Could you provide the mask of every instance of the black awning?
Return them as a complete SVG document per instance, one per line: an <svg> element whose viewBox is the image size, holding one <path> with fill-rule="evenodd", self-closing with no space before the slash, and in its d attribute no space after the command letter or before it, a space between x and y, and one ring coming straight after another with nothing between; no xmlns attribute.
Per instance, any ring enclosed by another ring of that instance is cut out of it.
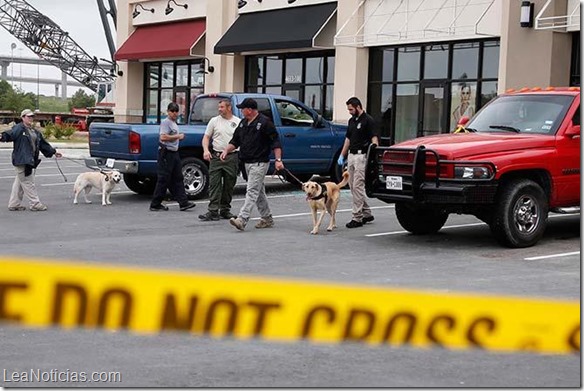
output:
<svg viewBox="0 0 584 391"><path fill-rule="evenodd" d="M336 10L338 4L334 2L310 6L290 7L269 11L241 14L214 47L214 54L249 52L254 51L305 48L311 48L315 37Z"/></svg>

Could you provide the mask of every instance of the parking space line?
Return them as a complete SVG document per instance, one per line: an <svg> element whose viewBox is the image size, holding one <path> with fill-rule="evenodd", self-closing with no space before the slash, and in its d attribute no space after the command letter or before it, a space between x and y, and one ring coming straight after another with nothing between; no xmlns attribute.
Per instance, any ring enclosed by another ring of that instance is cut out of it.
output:
<svg viewBox="0 0 584 391"><path fill-rule="evenodd" d="M380 233L364 235L367 237L371 237L384 236L399 234L408 233L408 231L403 230L401 231L396 231ZM486 225L485 223L481 222L479 223L473 223L456 225L446 226L442 227L442 230L446 229L457 228L475 226Z"/></svg>
<svg viewBox="0 0 584 391"><path fill-rule="evenodd" d="M563 253L546 255L541 256L529 257L523 259L525 260L537 260L553 258L563 257L575 255L580 254L580 251L574 251L576 252Z"/></svg>
<svg viewBox="0 0 584 391"><path fill-rule="evenodd" d="M38 177L54 177L56 176L61 177L61 174L59 173L55 174L35 174L35 178ZM14 175L10 175L12 176L0 176L0 179L14 179ZM68 173L65 175L78 175L82 173L80 172L76 173Z"/></svg>
<svg viewBox="0 0 584 391"><path fill-rule="evenodd" d="M378 233L365 235L367 237L387 236L392 235L408 233L408 231L402 230L400 231L395 231ZM471 223L467 224L455 225L446 226L442 227L442 230L446 229L466 227L474 226L487 225L483 222L479 222L477 223ZM547 218L557 218L576 215L576 214L557 214L551 215Z"/></svg>

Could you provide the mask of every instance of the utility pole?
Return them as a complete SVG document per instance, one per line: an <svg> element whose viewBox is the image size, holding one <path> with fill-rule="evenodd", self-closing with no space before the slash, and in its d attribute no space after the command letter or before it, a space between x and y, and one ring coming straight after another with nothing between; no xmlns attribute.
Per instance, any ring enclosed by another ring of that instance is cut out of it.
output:
<svg viewBox="0 0 584 391"><path fill-rule="evenodd" d="M11 43L11 82L11 83L14 88L14 49L15 49L17 45L15 43Z"/></svg>

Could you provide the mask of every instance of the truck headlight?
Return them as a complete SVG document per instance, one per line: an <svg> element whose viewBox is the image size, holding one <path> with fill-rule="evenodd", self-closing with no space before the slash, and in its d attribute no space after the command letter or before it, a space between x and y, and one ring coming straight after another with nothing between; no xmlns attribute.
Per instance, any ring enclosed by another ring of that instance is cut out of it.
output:
<svg viewBox="0 0 584 391"><path fill-rule="evenodd" d="M481 166L456 166L454 172L455 178L460 179L488 179L492 176L492 172L489 167Z"/></svg>

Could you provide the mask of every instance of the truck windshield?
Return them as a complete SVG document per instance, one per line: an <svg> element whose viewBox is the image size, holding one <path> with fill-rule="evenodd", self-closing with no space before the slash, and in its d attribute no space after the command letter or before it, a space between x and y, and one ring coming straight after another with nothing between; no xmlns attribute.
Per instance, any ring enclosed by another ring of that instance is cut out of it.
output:
<svg viewBox="0 0 584 391"><path fill-rule="evenodd" d="M568 95L524 95L502 96L491 102L472 119L468 126L479 132L515 132L523 134L545 134L550 135L555 134L572 102L575 97Z"/></svg>
<svg viewBox="0 0 584 391"><path fill-rule="evenodd" d="M223 97L205 97L196 99L191 110L190 121L191 124L207 124L210 120L212 118L218 115L218 104L221 100L229 98Z"/></svg>

